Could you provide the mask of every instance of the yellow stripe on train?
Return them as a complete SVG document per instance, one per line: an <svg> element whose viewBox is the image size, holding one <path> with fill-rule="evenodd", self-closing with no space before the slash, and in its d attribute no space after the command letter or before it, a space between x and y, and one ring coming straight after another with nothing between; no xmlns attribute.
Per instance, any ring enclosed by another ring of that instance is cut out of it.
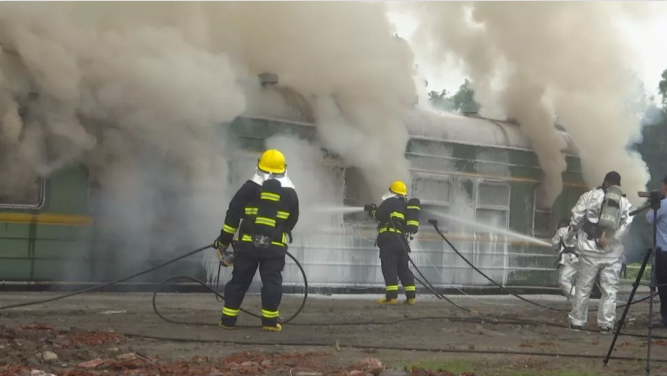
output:
<svg viewBox="0 0 667 376"><path fill-rule="evenodd" d="M89 216L79 215L70 215L46 213L35 214L25 213L20 213L0 212L0 222L15 223L21 223L28 224L32 223L52 225L63 225L86 226L91 226L93 223L93 218Z"/></svg>
<svg viewBox="0 0 667 376"><path fill-rule="evenodd" d="M20 213L0 212L0 222L28 224L33 223L44 225L93 226L93 218L88 216L78 215L71 215L47 213L36 214ZM524 241L518 241L510 240L501 235L497 236L482 235L472 236L467 234L453 233L448 233L447 238L452 241L463 241L485 243L497 242L502 244L507 239L507 244L517 246L527 245L530 246L545 247L542 245L536 244ZM326 235L341 236L356 236L372 238L378 235L376 230L358 230L353 233L336 231L326 232ZM423 241L442 241L442 238L438 235L429 231L423 231L418 234L416 239ZM552 239L539 239L548 242Z"/></svg>

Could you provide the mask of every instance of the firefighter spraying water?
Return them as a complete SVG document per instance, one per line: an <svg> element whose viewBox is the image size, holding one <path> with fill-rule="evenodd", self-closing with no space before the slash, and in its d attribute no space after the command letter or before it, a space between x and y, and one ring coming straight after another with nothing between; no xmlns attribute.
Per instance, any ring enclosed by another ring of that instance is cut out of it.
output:
<svg viewBox="0 0 667 376"><path fill-rule="evenodd" d="M588 313L588 302L597 276L599 276L602 295L597 320L601 332L607 334L613 332L616 315L616 298L620 284L621 258L624 251L621 241L629 229L632 219L628 213L633 209L630 203L623 195L620 186L622 177L616 171L608 172L601 186L585 193L580 197L573 209L568 233L565 240L565 244L576 244L576 252L579 258L572 309L569 315L570 327L574 329L581 329L586 325Z"/></svg>
<svg viewBox="0 0 667 376"><path fill-rule="evenodd" d="M409 261L408 257L409 247L408 240L418 231L420 206L417 199L407 200L407 188L404 182L396 181L391 184L388 192L382 198L382 202L379 207L374 204L364 206L369 215L378 222L378 235L376 243L380 250L381 267L386 287L385 297L377 302L384 305L392 305L397 303L399 287L399 278L405 290L406 298L405 304L412 305L416 304L416 289L414 277L408 266Z"/></svg>

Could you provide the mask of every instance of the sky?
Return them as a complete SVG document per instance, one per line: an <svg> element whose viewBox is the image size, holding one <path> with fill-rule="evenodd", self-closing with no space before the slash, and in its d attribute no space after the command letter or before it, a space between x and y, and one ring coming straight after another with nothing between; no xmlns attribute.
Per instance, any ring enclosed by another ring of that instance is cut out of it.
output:
<svg viewBox="0 0 667 376"><path fill-rule="evenodd" d="M636 71L645 86L647 92L658 98L658 84L661 79L662 72L667 69L667 21L667 10L666 3L658 2L653 4L657 12L665 13L665 17L654 17L639 24L626 21L619 21L619 25L622 29L627 42L634 46L636 53ZM420 52L413 47L416 63L419 67L419 74L418 83L423 85L421 81L422 78L428 81L428 87L419 89L429 91L434 90L439 92L444 89L451 93L455 93L463 82L465 78L461 70L454 64L446 62L439 64L427 61L420 57ZM410 42L418 21L405 14L394 12L388 12L388 18L395 25L398 35Z"/></svg>

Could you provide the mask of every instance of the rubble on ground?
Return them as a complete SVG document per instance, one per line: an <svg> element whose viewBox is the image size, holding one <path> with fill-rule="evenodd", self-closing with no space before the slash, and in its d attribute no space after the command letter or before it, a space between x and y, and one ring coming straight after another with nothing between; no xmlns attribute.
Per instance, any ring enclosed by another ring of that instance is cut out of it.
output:
<svg viewBox="0 0 667 376"><path fill-rule="evenodd" d="M13 327L0 326L0 376L113 376L117 375L174 376L250 376L273 375L314 376L459 376L445 370L433 371L414 367L408 370L388 369L378 358L361 358L358 363L345 367L335 366L330 360L330 354L325 352L270 353L245 351L215 359L196 355L189 359L163 360L158 357L136 352L125 352L119 348L128 340L124 335L108 331L90 331L73 328L60 331L45 323Z"/></svg>

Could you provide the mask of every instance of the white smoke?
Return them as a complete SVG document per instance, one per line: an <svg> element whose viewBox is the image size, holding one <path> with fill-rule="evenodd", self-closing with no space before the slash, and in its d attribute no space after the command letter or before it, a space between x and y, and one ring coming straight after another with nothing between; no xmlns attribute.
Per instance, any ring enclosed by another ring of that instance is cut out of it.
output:
<svg viewBox="0 0 667 376"><path fill-rule="evenodd" d="M206 237L208 243L219 230L232 187L227 187L227 154L217 128L245 112L247 86L257 87L257 74L269 71L279 75L281 84L302 92L319 114L316 119L322 143L367 173L380 192L393 180L408 177L404 151L408 136L398 114L416 102L411 51L405 41L395 38L382 3L134 3L4 3L0 5L0 183L0 190L18 191L37 176L49 176L71 166L83 164L100 187L99 203L106 223L113 224L112 238L141 239L126 248L139 257L138 244L157 243L157 248L170 248ZM333 97L344 122L354 129L360 150L346 148L347 129L320 109L319 102ZM163 232L174 224L183 231ZM19 117L19 110L25 108L27 115Z"/></svg>
<svg viewBox="0 0 667 376"><path fill-rule="evenodd" d="M562 189L561 174L567 165L561 151L566 145L552 124L555 113L572 137L580 152L586 182L591 186L599 185L607 171L616 170L622 175L624 191L643 191L649 179L647 167L638 154L627 150L627 144L638 139L640 127L637 120L625 112L622 102L635 87L631 73L633 51L624 44L613 20L625 15L630 4L610 3L576 3L560 2L548 3L439 2L406 5L421 22L412 40L415 45L430 49L433 60L454 56L459 59L475 86L477 100L487 109L498 107L508 116L519 121L524 133L530 138L544 172L543 205L551 205ZM634 194L628 194L630 200L638 202ZM634 16L644 13L633 9Z"/></svg>

